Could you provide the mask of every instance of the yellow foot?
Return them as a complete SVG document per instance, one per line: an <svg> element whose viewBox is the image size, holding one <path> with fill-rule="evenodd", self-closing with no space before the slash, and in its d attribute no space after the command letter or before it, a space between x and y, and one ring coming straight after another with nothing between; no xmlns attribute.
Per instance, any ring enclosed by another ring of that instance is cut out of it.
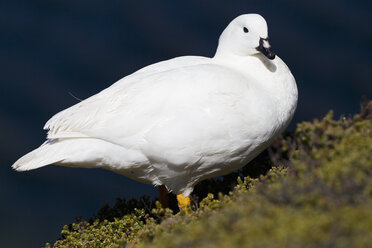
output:
<svg viewBox="0 0 372 248"><path fill-rule="evenodd" d="M186 197L182 194L177 194L177 198L178 204L180 210L180 212L182 208L184 210L186 214L190 214L191 213L190 208L190 198L188 197Z"/></svg>

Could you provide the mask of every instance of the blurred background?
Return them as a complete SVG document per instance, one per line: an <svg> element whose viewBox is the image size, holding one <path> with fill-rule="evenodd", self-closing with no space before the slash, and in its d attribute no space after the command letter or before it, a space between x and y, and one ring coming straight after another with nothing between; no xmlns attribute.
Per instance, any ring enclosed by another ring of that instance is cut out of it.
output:
<svg viewBox="0 0 372 248"><path fill-rule="evenodd" d="M335 110L336 116L353 114L358 111L361 95L372 97L372 1L320 0L299 1L291 0L182 1L88 1L32 1L2 0L0 4L0 129L0 200L0 247L38 247L58 239L63 225L73 222L76 216L90 217L105 203L113 203L116 197L137 197L144 194L156 196L157 192L151 185L141 184L111 172L97 169L74 169L50 166L34 171L19 173L12 171L10 166L18 158L41 144L45 138L44 124L53 114L78 102L73 96L84 99L107 87L124 76L149 64L183 55L213 56L220 33L232 19L241 14L254 12L265 16L269 26L270 42L276 52L287 64L296 78L299 90L299 100L297 112L290 128L293 129L298 122L322 117L329 109Z"/></svg>

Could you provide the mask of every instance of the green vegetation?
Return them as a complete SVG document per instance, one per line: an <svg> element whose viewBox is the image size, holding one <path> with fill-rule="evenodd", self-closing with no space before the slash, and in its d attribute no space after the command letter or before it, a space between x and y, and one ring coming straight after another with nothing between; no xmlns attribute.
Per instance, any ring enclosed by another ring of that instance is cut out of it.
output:
<svg viewBox="0 0 372 248"><path fill-rule="evenodd" d="M151 202L148 198L147 203L138 210L133 210L141 201L131 204L118 204L111 209L107 206L91 222L81 221L63 229L62 238L55 243L53 247L245 247L369 247L372 242L372 102L365 101L362 105L361 113L353 117L334 120L332 111L322 119L298 124L296 130L281 137L262 155L240 171L217 180L208 180L200 184L194 192L197 196L193 197L193 213L189 215L162 208L158 204L150 211ZM130 214L125 210L118 210L121 206L132 210Z"/></svg>

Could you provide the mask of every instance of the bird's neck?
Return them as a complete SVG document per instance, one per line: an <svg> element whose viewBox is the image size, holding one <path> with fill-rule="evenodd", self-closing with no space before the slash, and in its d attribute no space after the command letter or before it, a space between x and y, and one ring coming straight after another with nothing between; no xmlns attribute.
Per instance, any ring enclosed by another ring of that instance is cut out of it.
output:
<svg viewBox="0 0 372 248"><path fill-rule="evenodd" d="M252 91L266 92L265 94L269 95L272 100L276 102L278 110L283 113L283 116L279 118L285 120L288 116L293 114L296 107L298 94L295 80L289 69L283 61L277 56L274 60L270 60L261 54L250 56L239 56L229 53L216 53L216 56L212 58L215 63L226 67L239 73L245 77Z"/></svg>

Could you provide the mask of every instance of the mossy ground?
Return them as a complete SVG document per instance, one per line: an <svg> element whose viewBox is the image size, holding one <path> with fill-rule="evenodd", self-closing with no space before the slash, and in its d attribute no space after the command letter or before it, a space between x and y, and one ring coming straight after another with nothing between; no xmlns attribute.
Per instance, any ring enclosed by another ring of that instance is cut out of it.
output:
<svg viewBox="0 0 372 248"><path fill-rule="evenodd" d="M116 206L112 208L105 206L91 222L81 221L63 229L62 238L55 243L53 247L224 247L367 247L372 245L372 102L364 101L361 113L351 118L333 119L332 111L322 119L298 124L296 130L281 137L263 155L241 170L231 175L215 180L208 180L200 184L194 191L192 214L186 216L183 212L174 214L175 210L163 209L157 204L152 203L149 199L129 202L119 199Z"/></svg>

